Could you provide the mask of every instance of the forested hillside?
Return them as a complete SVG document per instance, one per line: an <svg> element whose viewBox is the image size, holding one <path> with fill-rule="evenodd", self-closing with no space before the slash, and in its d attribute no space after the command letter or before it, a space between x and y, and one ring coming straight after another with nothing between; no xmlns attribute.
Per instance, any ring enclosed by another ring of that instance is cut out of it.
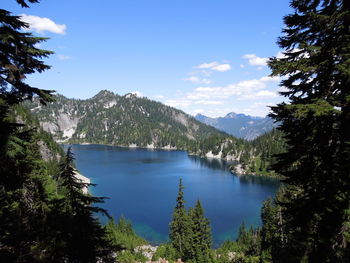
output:
<svg viewBox="0 0 350 263"><path fill-rule="evenodd" d="M273 130L258 137L252 141L249 145L253 150L253 154L249 154L247 150L242 156L240 162L244 170L245 174L266 175L273 176L280 176L273 171L273 167L277 162L277 155L282 153L286 151L287 146L282 132L274 128Z"/></svg>
<svg viewBox="0 0 350 263"><path fill-rule="evenodd" d="M275 162L273 155L283 152L283 141L281 133L275 130L259 137L251 142L229 135L197 121L192 117L176 109L154 101L131 94L120 96L105 90L88 100L68 99L61 95L55 97L56 101L45 106L40 105L39 99L24 104L40 121L42 128L51 133L59 142L78 143L96 143L132 147L176 149L185 150L192 154L208 158L217 158L232 161L236 161L241 164L240 169L233 169L237 174L275 175L270 166Z"/></svg>
<svg viewBox="0 0 350 263"><path fill-rule="evenodd" d="M37 98L31 103L24 103L40 121L43 129L53 134L56 140L63 142L76 143L95 143L125 146L130 146L162 148L162 147L184 149L188 147L194 141L201 140L213 136L223 137L225 134L207 125L201 123L197 121L192 117L179 110L148 99L144 97L140 98L133 94L128 94L121 96L105 90L99 93L90 99L82 100L68 99L61 95L55 97L55 102L51 103L44 107L40 103Z"/></svg>
<svg viewBox="0 0 350 263"><path fill-rule="evenodd" d="M154 101L131 94L120 96L105 90L88 100L68 99L61 95L55 97L56 101L45 106L41 105L38 99L24 104L40 121L41 127L52 134L58 142L79 143L96 143L132 147L176 149L185 150L192 154L207 158L217 158L229 161L236 161L240 163L240 169L233 169L237 174L275 175L270 166L275 162L273 155L283 152L283 141L281 133L275 130L261 136L250 142L227 134L197 121L192 117L176 109Z"/></svg>

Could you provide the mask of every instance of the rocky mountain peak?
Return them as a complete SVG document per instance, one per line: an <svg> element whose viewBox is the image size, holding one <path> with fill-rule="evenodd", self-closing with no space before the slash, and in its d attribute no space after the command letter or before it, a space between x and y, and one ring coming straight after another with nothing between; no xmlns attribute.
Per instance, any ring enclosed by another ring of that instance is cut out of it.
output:
<svg viewBox="0 0 350 263"><path fill-rule="evenodd" d="M264 117L266 118L259 117L255 117L247 115L231 112L222 117L216 118L212 118L201 115L196 115L196 119L208 125L210 125L220 130L237 137L243 138L248 140L252 140L261 135L269 131L277 126L270 117Z"/></svg>
<svg viewBox="0 0 350 263"><path fill-rule="evenodd" d="M224 118L235 118L239 115L242 115L240 114L237 115L236 113L232 112L231 112L227 114L226 114Z"/></svg>
<svg viewBox="0 0 350 263"><path fill-rule="evenodd" d="M109 97L115 97L116 95L116 94L110 91L106 90L102 90L94 96L93 99L97 99Z"/></svg>

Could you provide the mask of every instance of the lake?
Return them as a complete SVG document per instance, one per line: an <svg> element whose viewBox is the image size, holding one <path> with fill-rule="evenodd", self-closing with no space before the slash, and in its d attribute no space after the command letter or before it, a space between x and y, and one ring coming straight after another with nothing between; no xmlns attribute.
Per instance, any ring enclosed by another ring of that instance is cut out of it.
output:
<svg viewBox="0 0 350 263"><path fill-rule="evenodd" d="M141 149L134 149L100 145L71 145L72 150L75 155L77 168L83 175L90 178L97 186L89 190L96 196L102 196L110 198L100 206L107 209L116 219L123 215L132 221L134 228L138 234L154 244L166 242L168 238L168 228L176 201L179 179L182 178L184 187L184 195L187 207L194 206L197 199L201 201L204 208L206 217L210 219L215 247L228 239L232 240L236 238L239 225L244 221L246 225L252 225L256 226L261 224L260 213L262 202L270 196L274 196L279 186L279 182L275 179L251 176L234 176L226 168L228 163L214 159L208 159L190 156L184 151L151 150Z"/></svg>

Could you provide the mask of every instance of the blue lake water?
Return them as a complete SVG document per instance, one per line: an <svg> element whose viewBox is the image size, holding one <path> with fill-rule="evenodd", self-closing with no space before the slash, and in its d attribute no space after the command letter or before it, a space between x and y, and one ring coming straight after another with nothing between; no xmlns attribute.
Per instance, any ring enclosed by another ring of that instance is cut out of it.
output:
<svg viewBox="0 0 350 263"><path fill-rule="evenodd" d="M227 165L225 162L190 156L184 151L171 151L135 149L98 145L71 145L75 155L77 168L85 176L90 178L97 186L90 190L96 196L104 196L109 198L101 206L107 209L111 215L117 219L122 214L127 218L131 220L137 233L152 243L157 244L168 240L168 229L177 196L179 179L182 178L185 187L184 194L187 207L194 206L197 199L201 200L206 216L210 219L213 232L214 246L221 244L224 240L236 238L238 228L242 221L247 225L261 225L260 212L262 202L270 196L274 196L279 186L279 182L273 179L260 177L248 176L238 177L233 175L226 169Z"/></svg>

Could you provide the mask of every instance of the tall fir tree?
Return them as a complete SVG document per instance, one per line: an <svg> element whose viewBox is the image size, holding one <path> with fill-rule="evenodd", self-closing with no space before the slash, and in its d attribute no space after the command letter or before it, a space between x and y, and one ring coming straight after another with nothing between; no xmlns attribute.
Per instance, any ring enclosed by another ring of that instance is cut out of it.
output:
<svg viewBox="0 0 350 263"><path fill-rule="evenodd" d="M46 38L39 37L35 37L30 33L25 33L21 32L21 28L29 28L28 24L21 21L20 17L12 15L9 11L0 8L0 151L4 155L7 151L8 141L11 134L15 133L18 128L22 126L21 124L10 122L8 117L12 106L32 97L37 94L43 104L52 100L51 93L53 91L36 88L29 85L25 82L27 75L37 72L41 73L51 67L47 65L40 59L48 57L53 52L45 50L41 50L35 46L46 40ZM27 7L26 0L17 0L22 6ZM34 0L30 0L30 2L37 2Z"/></svg>
<svg viewBox="0 0 350 263"><path fill-rule="evenodd" d="M210 224L209 219L205 217L203 208L199 200L196 203L195 207L189 210L189 216L191 221L192 235L192 241L191 239L192 247L192 254L193 252L192 259L193 261L199 263L208 263L212 261L211 256L211 250L212 241Z"/></svg>
<svg viewBox="0 0 350 263"><path fill-rule="evenodd" d="M174 210L172 220L170 224L170 231L169 235L170 237L171 243L176 250L178 254L177 256L183 260L191 259L192 255L192 249L191 245L192 243L192 239L191 222L185 207L184 192L183 194L184 187L182 183L182 179L180 179L177 199L176 206Z"/></svg>
<svg viewBox="0 0 350 263"><path fill-rule="evenodd" d="M261 250L260 256L262 262L271 262L273 257L275 262L283 258L283 251L287 240L284 223L282 211L282 207L276 204L283 202L282 200L284 192L284 188L282 186L276 195L275 200L271 198L267 199L263 204L261 211L261 217L263 225L261 231Z"/></svg>
<svg viewBox="0 0 350 263"><path fill-rule="evenodd" d="M94 213L98 212L103 213L108 216L107 210L92 205L103 202L104 198L98 197L94 197L83 191L94 184L83 182L76 177L76 171L74 167L74 158L70 148L68 148L67 153L60 166L61 170L58 180L66 197L64 206L69 218L63 230L67 236L65 251L68 262L94 263L99 261L104 262L114 262L115 260L113 254L117 249L119 247L113 245L107 237L106 231L95 216Z"/></svg>
<svg viewBox="0 0 350 263"><path fill-rule="evenodd" d="M6 10L0 8L0 245L0 257L2 262L36 262L45 260L46 233L48 206L48 193L45 187L45 172L39 160L41 158L37 143L33 137L34 132L23 123L19 123L18 119L13 117L14 106L27 99L37 95L43 103L51 101L51 91L33 87L25 83L26 76L35 72L42 72L50 68L41 60L53 52L39 49L35 46L47 39L35 37L30 33L23 33L22 28L28 28L28 24L22 22L18 16L14 16ZM27 2L38 2L34 0L17 0L24 7L28 7Z"/></svg>
<svg viewBox="0 0 350 263"><path fill-rule="evenodd" d="M289 3L295 11L284 18L283 36L278 39L279 46L285 50L283 57L270 59L269 65L272 69L272 76L282 76L281 85L287 90L281 94L288 98L288 102L272 107L272 117L281 124L279 129L284 132L288 147L287 153L279 155L278 163L273 167L277 172L286 177L285 201L279 203L282 208L281 217L287 234L285 246L278 258L273 258L273 262L350 262L350 256L350 135L350 0L293 0Z"/></svg>
<svg viewBox="0 0 350 263"><path fill-rule="evenodd" d="M55 184L46 164L41 155L39 147L39 132L26 122L25 118L17 113L20 103L37 96L42 104L52 101L52 91L32 87L25 82L27 76L33 73L40 73L50 68L42 60L53 52L37 48L37 45L47 39L36 37L29 33L23 32L22 28L29 28L28 24L21 21L20 17L12 15L8 10L0 9L0 261L5 263L65 262L113 262L112 247L106 238L105 232L93 213L103 211L92 204L103 200L81 193L82 188L89 185L80 183L69 177L74 171L72 167L72 157L69 153L62 165L61 182L60 189L67 193L68 199L54 192ZM23 7L28 7L29 3L40 2L36 0L16 0Z"/></svg>
<svg viewBox="0 0 350 263"><path fill-rule="evenodd" d="M23 128L12 132L8 141L6 148L6 152L1 152L0 183L0 258L2 262L37 262L41 260L40 258L45 258L45 253L47 232L47 217L49 210L49 194L46 188L46 175L44 167L40 161L40 151L31 131Z"/></svg>

